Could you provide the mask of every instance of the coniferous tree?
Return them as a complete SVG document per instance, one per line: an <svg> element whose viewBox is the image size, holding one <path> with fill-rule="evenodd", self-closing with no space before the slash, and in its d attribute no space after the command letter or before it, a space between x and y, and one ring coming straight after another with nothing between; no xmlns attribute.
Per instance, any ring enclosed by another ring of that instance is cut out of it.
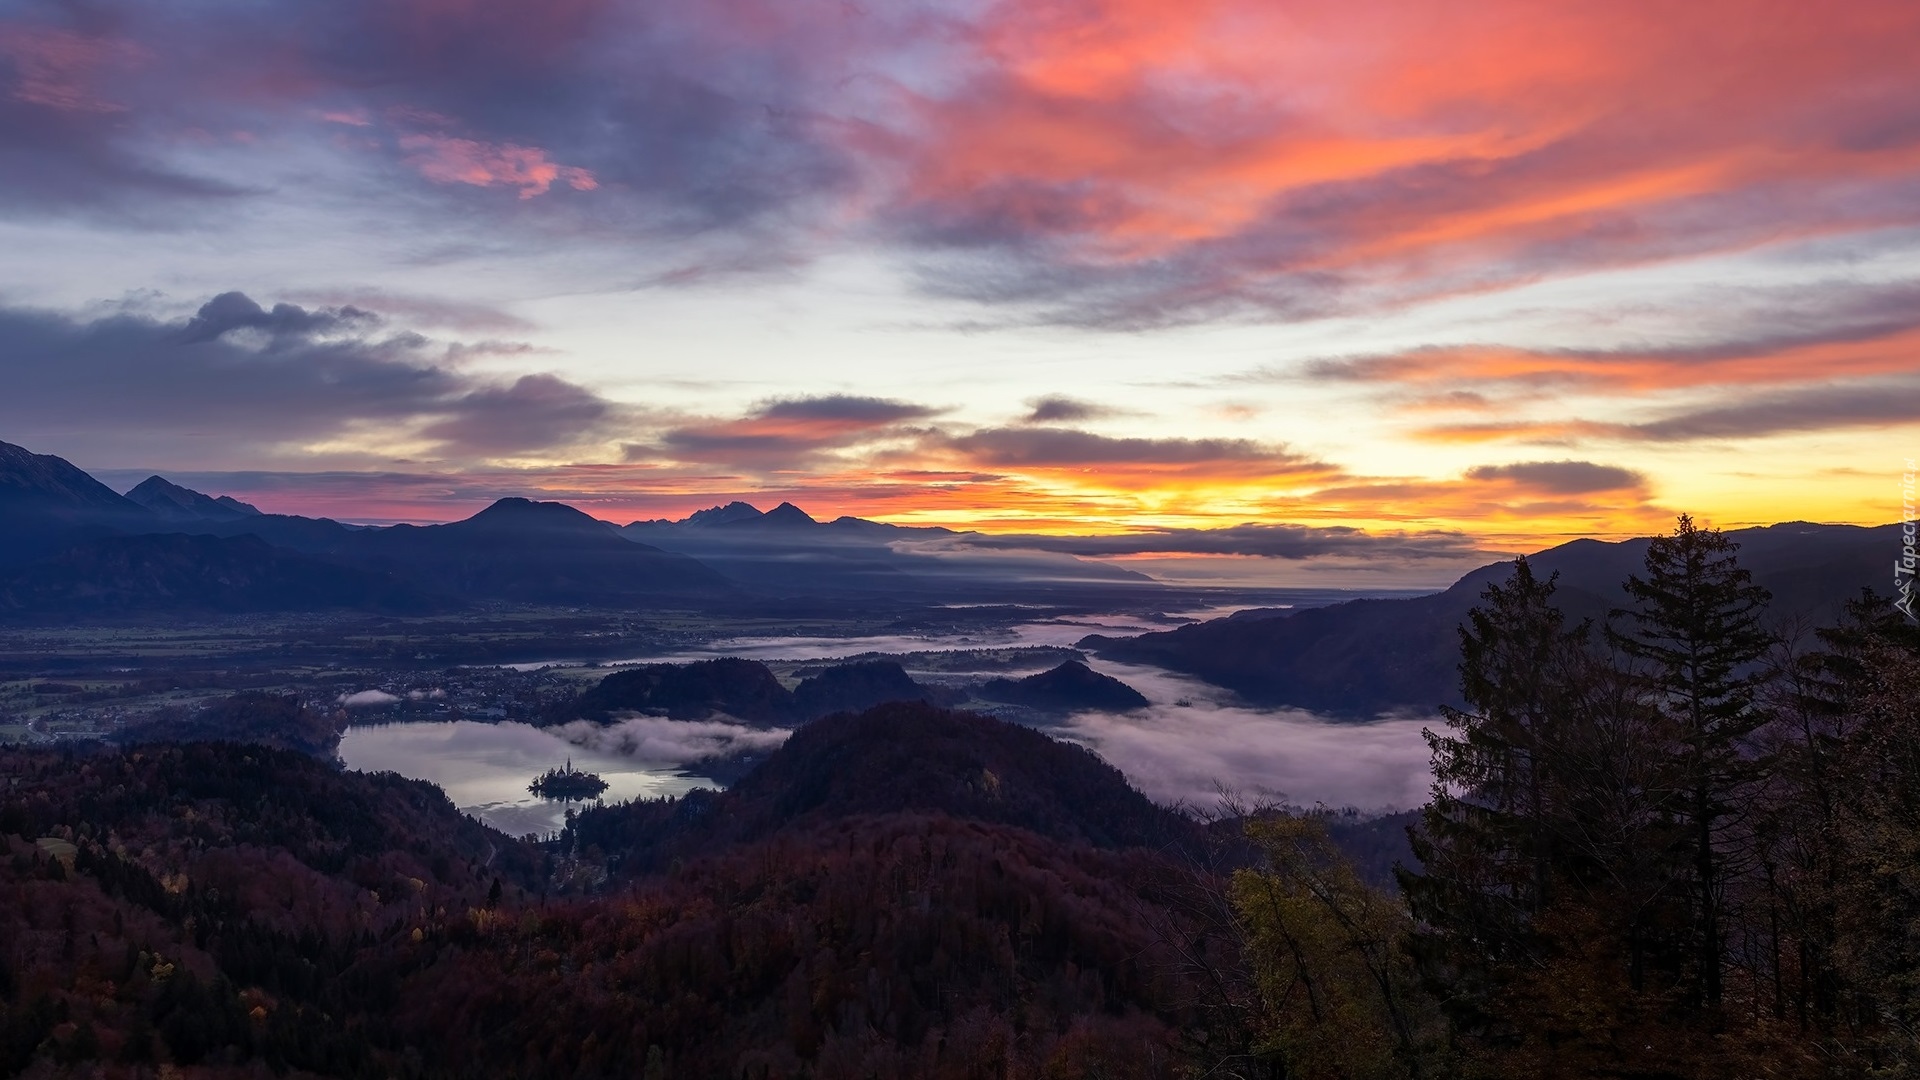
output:
<svg viewBox="0 0 1920 1080"><path fill-rule="evenodd" d="M1793 1021L1800 1035L1823 1040L1840 1039L1849 1022L1851 993L1838 963L1840 932L1838 909L1847 864L1846 789L1858 780L1856 739L1862 718L1862 703L1876 692L1884 656L1902 651L1920 655L1920 629L1895 609L1891 600L1866 589L1846 604L1843 623L1813 631L1822 649L1808 652L1783 641L1775 666L1778 672L1771 707L1776 717L1770 747L1773 758L1760 828L1772 943L1773 1014Z"/></svg>
<svg viewBox="0 0 1920 1080"><path fill-rule="evenodd" d="M1495 1004L1501 986L1529 962L1535 948L1531 924L1552 898L1557 828L1552 818L1560 809L1556 756L1578 671L1586 661L1587 624L1567 628L1563 614L1552 604L1555 578L1539 579L1523 557L1506 583L1489 585L1460 632L1462 695L1469 709L1442 708L1450 730L1428 733L1434 776L1431 800L1411 837L1421 871L1401 870L1401 885L1422 928L1414 944L1426 978L1439 989L1457 1029L1473 1035L1503 1038Z"/></svg>
<svg viewBox="0 0 1920 1080"><path fill-rule="evenodd" d="M1741 820L1740 802L1759 773L1749 739L1767 718L1756 702L1757 689L1767 676L1760 663L1775 639L1761 622L1770 597L1737 562L1737 546L1715 529L1701 529L1683 514L1672 536L1654 538L1645 557L1646 577L1630 576L1624 586L1635 606L1612 612L1629 620L1626 630L1609 627L1609 638L1628 656L1640 662L1670 726L1674 745L1672 782L1686 836L1685 884L1691 904L1694 995L1702 1006L1717 1007L1723 998L1728 874L1727 831Z"/></svg>
<svg viewBox="0 0 1920 1080"><path fill-rule="evenodd" d="M1815 658L1826 678L1827 702L1835 718L1829 736L1833 800L1837 808L1826 842L1836 864L1821 899L1830 902L1834 1000L1821 1002L1836 1014L1831 1042L1873 1069L1873 1075L1892 1078L1920 1076L1920 692L1920 628L1884 598L1867 592L1849 605L1847 621L1818 635L1829 650Z"/></svg>

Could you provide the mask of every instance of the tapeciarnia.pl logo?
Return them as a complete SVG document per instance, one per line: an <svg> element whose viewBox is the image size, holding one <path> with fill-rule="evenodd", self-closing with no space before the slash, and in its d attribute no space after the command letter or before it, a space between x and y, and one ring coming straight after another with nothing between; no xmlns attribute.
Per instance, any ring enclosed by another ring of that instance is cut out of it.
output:
<svg viewBox="0 0 1920 1080"><path fill-rule="evenodd" d="M1908 618L1920 623L1920 616L1915 615L1916 532L1917 528L1915 498L1916 468L1915 459L1906 457L1902 483L1902 554L1894 563L1896 598L1895 604Z"/></svg>

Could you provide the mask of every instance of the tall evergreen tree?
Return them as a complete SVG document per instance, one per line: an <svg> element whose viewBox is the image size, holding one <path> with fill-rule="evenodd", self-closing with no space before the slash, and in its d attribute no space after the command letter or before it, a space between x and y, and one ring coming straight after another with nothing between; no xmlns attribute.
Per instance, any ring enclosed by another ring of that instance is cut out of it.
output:
<svg viewBox="0 0 1920 1080"><path fill-rule="evenodd" d="M1425 976L1439 990L1457 1029L1466 1034L1502 1038L1495 1015L1499 988L1517 970L1530 965L1535 946L1531 923L1548 904L1553 885L1559 803L1556 757L1571 694L1581 681L1576 672L1586 661L1587 624L1566 627L1564 615L1552 602L1556 578L1539 579L1523 557L1505 584L1490 584L1460 630L1462 695L1468 709L1443 708L1449 731L1425 733L1432 751L1433 787L1420 824L1409 830L1420 871L1400 870L1400 882L1421 928L1414 945Z"/></svg>
<svg viewBox="0 0 1920 1080"><path fill-rule="evenodd" d="M1775 639L1762 622L1769 596L1737 562L1737 545L1715 529L1702 529L1682 514L1672 535L1653 539L1645 557L1646 576L1631 575L1624 586L1635 606L1613 611L1614 619L1627 618L1626 630L1608 627L1609 637L1623 653L1641 663L1671 727L1674 744L1674 789L1685 826L1697 1001L1711 1008L1719 1005L1724 994L1725 913L1728 866L1725 831L1740 821L1739 800L1758 773L1749 738L1767 717L1756 704L1756 692L1768 675L1760 663Z"/></svg>

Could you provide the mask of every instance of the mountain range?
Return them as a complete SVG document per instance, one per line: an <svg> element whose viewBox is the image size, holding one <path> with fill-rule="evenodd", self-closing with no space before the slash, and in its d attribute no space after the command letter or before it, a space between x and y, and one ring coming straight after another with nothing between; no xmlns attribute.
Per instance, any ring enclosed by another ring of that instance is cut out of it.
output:
<svg viewBox="0 0 1920 1080"><path fill-rule="evenodd" d="M1063 555L975 551L952 529L901 527L849 517L822 523L788 502L766 512L741 501L698 512L681 521L642 521L619 527L560 503L505 497L466 520L438 525L353 526L329 519L265 513L229 496L209 496L153 475L122 496L61 458L0 442L0 612L36 617L70 612L295 611L339 609L418 614L484 602L629 608L660 603L694 608L800 598L842 598L891 602L1010 601L1087 586L1153 591L1159 585L1145 575Z"/></svg>
<svg viewBox="0 0 1920 1080"><path fill-rule="evenodd" d="M737 501L697 512L680 521L653 520L632 522L619 531L628 538L695 557L750 588L788 593L979 599L1021 598L1061 584L1153 585L1152 578L1123 568L1046 552L990 552L967 547L964 533L945 528L901 526L845 516L823 523L786 501L764 512L751 504Z"/></svg>

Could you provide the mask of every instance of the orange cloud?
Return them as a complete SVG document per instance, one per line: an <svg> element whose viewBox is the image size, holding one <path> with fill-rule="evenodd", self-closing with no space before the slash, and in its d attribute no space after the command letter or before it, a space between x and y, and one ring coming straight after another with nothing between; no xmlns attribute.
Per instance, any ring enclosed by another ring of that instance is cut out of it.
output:
<svg viewBox="0 0 1920 1080"><path fill-rule="evenodd" d="M1408 404L1415 410L1482 407L1466 386L1530 390L1554 388L1613 397L1716 386L1764 386L1912 373L1920 356L1920 326L1862 340L1835 340L1777 345L1734 345L1660 351L1536 350L1495 346L1436 347L1393 355L1324 361L1308 365L1306 375L1319 379L1406 386L1422 390L1445 387L1437 396L1421 395Z"/></svg>
<svg viewBox="0 0 1920 1080"><path fill-rule="evenodd" d="M548 159L546 150L509 143L493 143L434 134L401 135L398 146L406 153L405 161L429 180L444 184L458 183L484 187L499 185L519 188L519 198L528 199L547 193L556 181L579 191L594 191L600 184L587 169L561 165Z"/></svg>
<svg viewBox="0 0 1920 1080"><path fill-rule="evenodd" d="M1389 299L1485 289L1563 270L1628 265L1842 230L1914 223L1920 211L1893 193L1920 171L1920 112L1910 67L1920 8L1897 0L1870 0L1831 11L1772 11L1763 19L1737 0L1675 5L1613 0L1542 5L1516 0L1459 5L1419 0L1314 0L1277 6L1236 0L1042 0L997 5L966 35L950 76L901 90L902 116L847 130L850 145L898 179L893 214L933 240L968 248L1004 244L1008 259L1079 268L1086 276L1033 274L1071 307L1077 288L1104 297L1137 289L1156 309L1098 317L1123 320L1212 313L1223 303L1294 309L1318 290L1371 290Z"/></svg>

